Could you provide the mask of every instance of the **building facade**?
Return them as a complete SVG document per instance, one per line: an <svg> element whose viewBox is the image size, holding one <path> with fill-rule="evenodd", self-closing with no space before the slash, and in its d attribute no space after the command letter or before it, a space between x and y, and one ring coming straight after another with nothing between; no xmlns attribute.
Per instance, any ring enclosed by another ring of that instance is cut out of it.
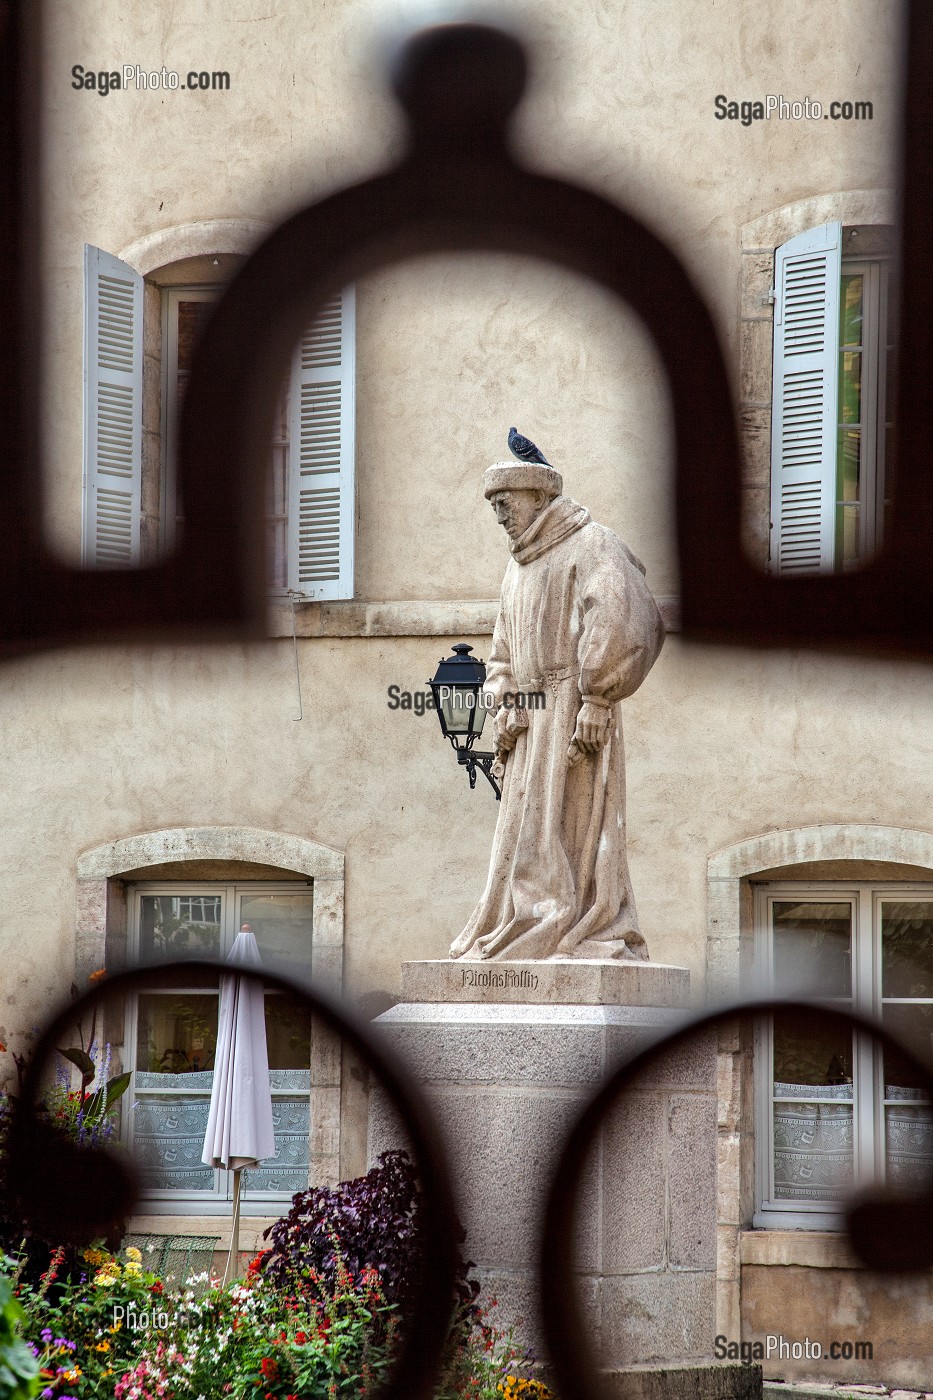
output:
<svg viewBox="0 0 933 1400"><path fill-rule="evenodd" d="M630 869L652 959L689 967L697 1005L738 988L816 976L825 994L886 1020L928 1049L933 986L933 801L927 667L866 657L687 646L678 635L670 419L664 375L649 337L632 313L586 282L529 258L472 255L422 258L368 275L325 307L299 343L270 436L267 503L269 628L260 644L69 648L7 663L0 679L5 810L0 836L9 920L2 929L5 1041L25 1045L48 1005L95 969L165 952L224 952L245 920L270 954L324 979L370 1016L396 1001L402 961L445 956L482 890L496 810L488 790L469 791L421 700L438 662L461 639L487 654L506 549L479 482L516 422L563 472L565 487L642 558L670 629L659 663L625 708ZM787 572L854 568L878 546L890 491L899 4L792 0L766 6L585 4L571 22L548 0L525 7L536 66L515 134L523 159L594 188L639 216L678 253L710 307L731 369L744 453L746 547L761 567ZM166 11L71 0L47 8L42 56L43 463L47 534L62 556L90 567L155 559L184 528L173 477L177 417L199 324L245 257L291 211L392 161L404 141L401 115L379 80L374 46L387 14L371 0L348 0L316 10L235 0L219 13L183 0ZM721 1057L716 1334L807 1336L808 1316L831 1318L844 1341L898 1337L880 1361L842 1357L822 1372L930 1387L920 1327L926 1281L887 1290L857 1269L842 1240L840 1202L851 1183L907 1171L902 1139L928 1130L910 1074L797 1026L773 1025ZM141 997L124 1032L123 1061L136 1072L132 1129L152 1156L146 1226L209 1232L229 1211L227 1178L184 1158L209 1089L210 997L192 991L180 1022ZM366 1085L333 1055L313 1073L285 1053L273 1073L282 1151L246 1197L258 1231L303 1184L353 1176L366 1166ZM814 1374L790 1360L776 1374Z"/></svg>

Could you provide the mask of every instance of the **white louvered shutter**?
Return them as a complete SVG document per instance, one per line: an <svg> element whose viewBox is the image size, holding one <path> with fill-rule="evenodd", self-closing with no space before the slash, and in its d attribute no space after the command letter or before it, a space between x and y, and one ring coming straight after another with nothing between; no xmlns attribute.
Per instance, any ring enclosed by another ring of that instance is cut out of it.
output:
<svg viewBox="0 0 933 1400"><path fill-rule="evenodd" d="M293 365L289 399L288 587L311 598L327 600L353 597L355 514L354 490L355 420L355 305L353 288L348 288L328 302L302 338Z"/></svg>
<svg viewBox="0 0 933 1400"><path fill-rule="evenodd" d="M138 563L140 550L142 427L143 279L134 269L103 250L85 244L84 460L83 471L84 507L83 556L87 566L114 567Z"/></svg>
<svg viewBox="0 0 933 1400"><path fill-rule="evenodd" d="M839 311L841 268L841 224L833 221L808 231L780 246L776 252L771 457L771 568L779 574L832 571L834 550L839 354Z"/></svg>

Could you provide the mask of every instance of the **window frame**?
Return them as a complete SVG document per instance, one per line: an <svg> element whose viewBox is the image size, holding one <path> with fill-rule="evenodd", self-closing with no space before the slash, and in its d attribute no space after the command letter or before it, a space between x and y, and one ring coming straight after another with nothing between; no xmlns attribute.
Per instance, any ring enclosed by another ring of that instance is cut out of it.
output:
<svg viewBox="0 0 933 1400"><path fill-rule="evenodd" d="M890 349L887 336L892 256L878 255L842 256L840 278L860 274L863 278L863 326L860 350L861 355L860 478L863 484L862 498L858 503L858 558L850 564L844 560L843 527L839 513L844 504L840 496L841 468L838 434L845 425L839 420L836 457L835 524L833 547L833 573L859 567L870 560L881 547L883 536L886 475L886 412L890 396L887 371ZM841 358L845 350L840 329L839 348L841 377Z"/></svg>
<svg viewBox="0 0 933 1400"><path fill-rule="evenodd" d="M867 565L881 548L891 464L886 461L888 443L887 420L894 394L890 307L895 295L893 280L895 261L889 224L845 224L839 219L797 231L774 247L769 298L774 307L771 320L768 572L781 576L843 573ZM861 358L859 501L843 503L842 408L842 279L849 274L863 274L872 306L865 315L859 351ZM815 321L816 267L821 261L839 274L826 279L821 322ZM845 517L856 508L857 557L845 561Z"/></svg>
<svg viewBox="0 0 933 1400"><path fill-rule="evenodd" d="M774 988L771 904L789 899L825 902L848 902L852 905L851 998L824 998L850 1004L854 1014L880 1020L882 1009L882 947L880 910L882 903L893 899L933 903L933 882L837 881L796 881L789 879L754 882L754 989L757 996L790 995ZM773 1023L771 1016L756 1019L754 1038L754 1092L756 1133L754 1229L844 1230L846 1203L827 1210L826 1203L775 1199L773 1187L774 1164ZM870 1037L856 1032L853 1050L853 1191L883 1179L885 1167L885 1106L882 1057L875 1050ZM928 1004L930 998L914 999Z"/></svg>
<svg viewBox="0 0 933 1400"><path fill-rule="evenodd" d="M277 881L232 881L138 881L128 888L128 930L127 953L129 966L139 963L141 901L144 897L163 895L191 899L221 896L221 946L218 956L225 959L240 923L239 896L243 894L309 894L314 899L314 880L308 877ZM228 1215L233 1197L234 1172L215 1167L213 1190L205 1191L143 1188L139 1207L145 1214L169 1214ZM136 1089L137 1062L138 997L147 993L144 989L127 995L122 1064L132 1075L120 1124L120 1141L131 1152L139 1095L158 1094L159 1090ZM279 1213L278 1208L291 1202L295 1189L283 1191L259 1191L245 1186L241 1197L243 1214L260 1216ZM166 995L204 994L206 988L186 985L173 987ZM173 1094L204 1098L203 1091L185 1090L182 1082ZM273 1098L295 1099L296 1090L273 1090ZM309 929L308 968L311 964L312 936ZM309 1113L312 1094L309 1069Z"/></svg>

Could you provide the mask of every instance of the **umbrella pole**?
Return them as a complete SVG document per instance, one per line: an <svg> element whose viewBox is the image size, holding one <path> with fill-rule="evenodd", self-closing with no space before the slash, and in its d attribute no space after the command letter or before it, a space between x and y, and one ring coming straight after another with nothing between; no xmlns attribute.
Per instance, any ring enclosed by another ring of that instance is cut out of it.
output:
<svg viewBox="0 0 933 1400"><path fill-rule="evenodd" d="M234 1172L234 1185L233 1208L231 1227L231 1239L227 1262L224 1273L222 1284L225 1287L231 1275L235 1275L236 1269L236 1262L239 1250L240 1198L242 1168L236 1168Z"/></svg>

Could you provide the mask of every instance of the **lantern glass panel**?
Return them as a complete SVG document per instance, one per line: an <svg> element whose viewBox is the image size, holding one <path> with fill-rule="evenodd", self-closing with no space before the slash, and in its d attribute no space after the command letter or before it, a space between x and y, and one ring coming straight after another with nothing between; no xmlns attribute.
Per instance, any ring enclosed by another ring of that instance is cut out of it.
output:
<svg viewBox="0 0 933 1400"><path fill-rule="evenodd" d="M452 685L444 688L440 703L445 725L449 733L464 736L481 732L485 712L477 702L477 687Z"/></svg>

